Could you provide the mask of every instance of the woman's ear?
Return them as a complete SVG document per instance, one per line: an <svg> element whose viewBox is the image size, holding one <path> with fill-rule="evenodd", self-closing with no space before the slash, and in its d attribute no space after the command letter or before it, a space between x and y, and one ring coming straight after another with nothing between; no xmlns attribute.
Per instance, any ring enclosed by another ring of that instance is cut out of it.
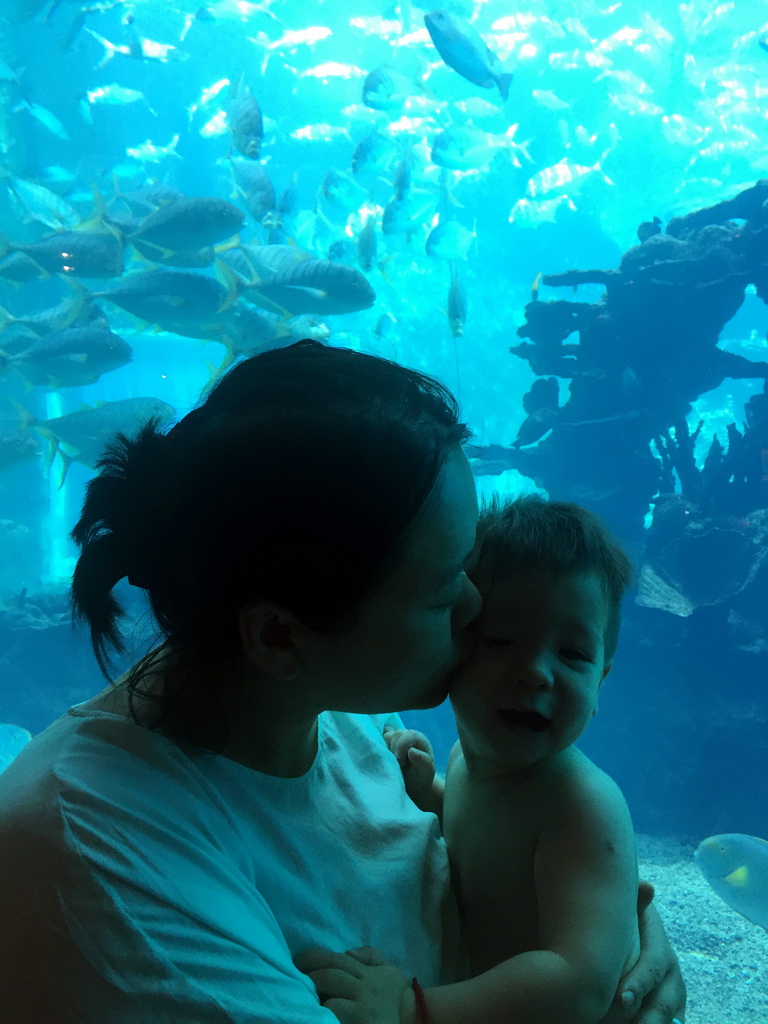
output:
<svg viewBox="0 0 768 1024"><path fill-rule="evenodd" d="M305 628L294 615L279 605L272 602L264 601L240 609L239 626L244 659L250 664L273 679L288 680L295 679L303 666L297 635Z"/></svg>

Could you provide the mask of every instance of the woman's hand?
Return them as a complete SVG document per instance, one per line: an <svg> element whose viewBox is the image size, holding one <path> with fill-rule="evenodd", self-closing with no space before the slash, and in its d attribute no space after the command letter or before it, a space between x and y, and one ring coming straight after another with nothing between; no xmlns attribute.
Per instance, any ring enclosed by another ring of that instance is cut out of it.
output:
<svg viewBox="0 0 768 1024"><path fill-rule="evenodd" d="M322 1006L332 1011L342 1024L407 1024L410 1013L404 1014L401 1022L401 1004L407 1008L411 985L408 978L373 947L364 946L339 953L316 947L305 950L294 957L294 964L314 982Z"/></svg>
<svg viewBox="0 0 768 1024"><path fill-rule="evenodd" d="M641 950L638 961L623 981L615 998L611 1017L642 1024L669 1024L674 1020L685 1022L686 991L678 961L668 939L658 912L651 904L655 892L649 883L641 881L638 890L638 916Z"/></svg>
<svg viewBox="0 0 768 1024"><path fill-rule="evenodd" d="M390 750L395 756L401 768L408 796L419 806L423 806L423 801L429 797L435 775L435 761L433 749L427 736L416 729L387 730L382 734Z"/></svg>

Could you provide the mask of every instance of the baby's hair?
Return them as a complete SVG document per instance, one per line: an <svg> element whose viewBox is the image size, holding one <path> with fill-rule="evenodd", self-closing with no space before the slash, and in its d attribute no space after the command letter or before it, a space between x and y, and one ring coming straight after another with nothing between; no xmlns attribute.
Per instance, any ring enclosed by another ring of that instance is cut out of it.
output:
<svg viewBox="0 0 768 1024"><path fill-rule="evenodd" d="M618 642L621 602L632 581L632 565L630 559L596 514L577 504L549 500L538 494L528 494L503 500L496 495L481 508L478 525L478 559L475 573L490 585L494 577L529 568L545 568L558 571L593 572L600 580L608 607L608 620L604 640L606 663L612 659Z"/></svg>

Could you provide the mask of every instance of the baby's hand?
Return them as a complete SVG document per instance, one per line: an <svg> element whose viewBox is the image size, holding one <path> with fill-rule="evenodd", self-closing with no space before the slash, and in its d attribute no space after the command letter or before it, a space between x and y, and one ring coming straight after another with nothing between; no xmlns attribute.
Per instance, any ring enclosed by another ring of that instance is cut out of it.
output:
<svg viewBox="0 0 768 1024"><path fill-rule="evenodd" d="M420 807L420 799L430 794L435 774L435 762L434 753L430 742L426 735L416 730L408 729L384 731L384 738L401 767L407 794Z"/></svg>

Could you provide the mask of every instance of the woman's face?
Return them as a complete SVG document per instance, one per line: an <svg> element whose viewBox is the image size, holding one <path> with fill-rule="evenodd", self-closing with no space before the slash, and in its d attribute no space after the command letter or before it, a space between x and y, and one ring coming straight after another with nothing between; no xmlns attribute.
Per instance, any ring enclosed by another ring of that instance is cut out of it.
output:
<svg viewBox="0 0 768 1024"><path fill-rule="evenodd" d="M323 701L323 709L372 714L391 711L435 707L448 695L450 673L468 654L469 637L459 635L480 612L481 598L463 570L474 548L478 512L474 480L466 457L458 445L448 457L423 514L410 535L405 553L395 572L367 604L364 614L352 631L340 637L322 637L315 651L312 691Z"/></svg>

